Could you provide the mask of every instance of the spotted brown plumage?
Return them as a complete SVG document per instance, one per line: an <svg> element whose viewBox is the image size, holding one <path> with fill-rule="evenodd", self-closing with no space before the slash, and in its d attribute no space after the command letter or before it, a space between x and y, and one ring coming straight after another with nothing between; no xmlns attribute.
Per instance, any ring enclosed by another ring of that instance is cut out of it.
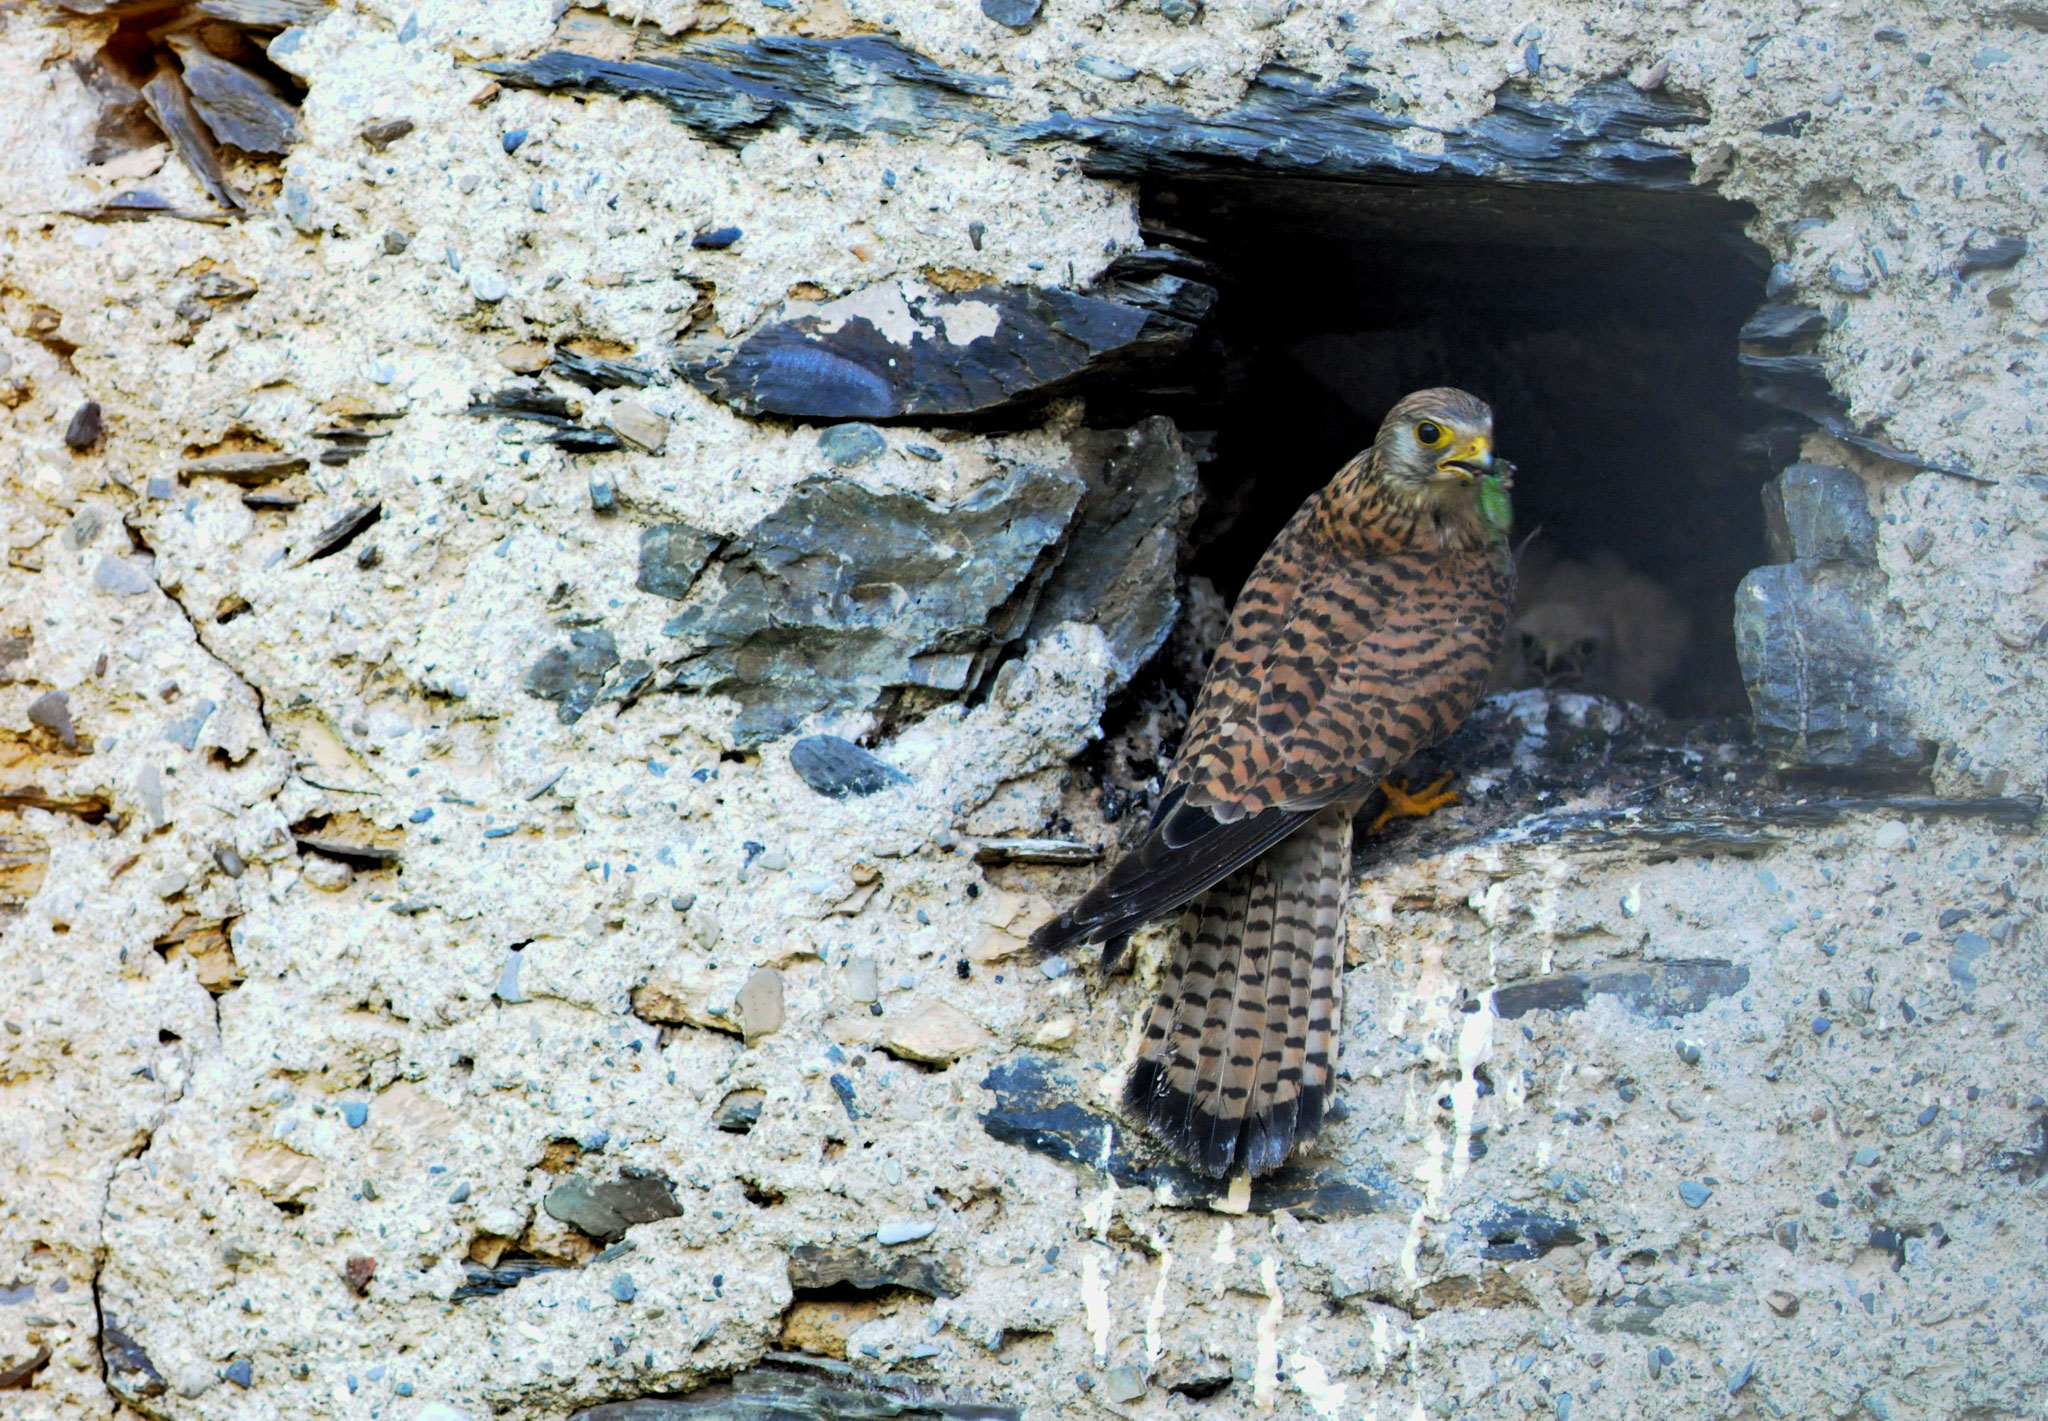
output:
<svg viewBox="0 0 2048 1421"><path fill-rule="evenodd" d="M1490 408L1465 391L1431 388L1406 397L1390 411L1374 442L1300 509L1261 559L1241 593L1146 837L1082 898L1033 935L1043 952L1081 941L1104 941L1104 967L1114 964L1134 928L1192 903L1193 926L1170 959L1125 1090L1125 1104L1199 1173L1269 1172L1322 1122L1341 1012L1343 911L1349 883L1352 820L1360 806L1408 757L1451 734L1483 693L1513 600L1513 563L1483 487L1498 500Z"/></svg>

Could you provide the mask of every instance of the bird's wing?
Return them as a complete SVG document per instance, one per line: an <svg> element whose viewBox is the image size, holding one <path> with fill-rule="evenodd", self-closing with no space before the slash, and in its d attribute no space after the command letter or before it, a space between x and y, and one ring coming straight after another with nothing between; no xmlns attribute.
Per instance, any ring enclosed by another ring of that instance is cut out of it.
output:
<svg viewBox="0 0 2048 1421"><path fill-rule="evenodd" d="M1499 648L1513 593L1513 565L1489 548L1464 553L1410 554L1327 566L1301 584L1267 656L1221 693L1212 714L1207 689L1173 779L1187 785L1186 803L1224 817L1280 810L1306 814L1336 802L1364 797L1407 758L1453 731L1482 693Z"/></svg>
<svg viewBox="0 0 2048 1421"><path fill-rule="evenodd" d="M1225 822L1207 810L1185 804L1185 788L1175 786L1162 801L1144 840L1115 864L1080 900L1033 932L1031 947L1042 952L1053 952L1079 941L1108 941L1103 960L1107 967L1121 954L1123 939L1139 926L1178 908L1291 834L1311 813L1276 808Z"/></svg>

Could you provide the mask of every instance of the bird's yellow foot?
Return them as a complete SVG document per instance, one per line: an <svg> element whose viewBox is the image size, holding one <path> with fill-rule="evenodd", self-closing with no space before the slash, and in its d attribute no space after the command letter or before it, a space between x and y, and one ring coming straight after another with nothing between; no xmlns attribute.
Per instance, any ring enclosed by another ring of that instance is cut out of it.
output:
<svg viewBox="0 0 2048 1421"><path fill-rule="evenodd" d="M1399 782L1389 779L1380 786L1388 802L1369 826L1368 833L1377 834L1391 822L1403 818L1423 818L1441 808L1460 802L1456 792L1445 788L1453 776L1448 772L1420 791L1411 791L1405 781Z"/></svg>

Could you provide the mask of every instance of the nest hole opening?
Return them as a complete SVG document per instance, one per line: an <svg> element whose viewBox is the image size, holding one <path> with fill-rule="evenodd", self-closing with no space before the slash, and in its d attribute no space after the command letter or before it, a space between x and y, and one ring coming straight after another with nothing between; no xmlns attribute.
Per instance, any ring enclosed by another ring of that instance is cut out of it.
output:
<svg viewBox="0 0 2048 1421"><path fill-rule="evenodd" d="M1498 451L1517 465L1514 499L1525 589L1519 619L1545 594L1592 606L1570 629L1603 645L1576 645L1601 665L1634 657L1627 674L1574 663L1574 643L1550 637L1533 657L1517 622L1493 688L1539 685L1613 693L1683 719L1741 714L1747 706L1734 651L1734 590L1746 571L1769 560L1759 490L1796 452L1802 426L1745 393L1737 368L1738 331L1764 300L1768 257L1743 234L1752 209L1705 193L1476 184L1402 185L1205 177L1155 184L1140 195L1148 240L1175 245L1208 263L1220 294L1202 349L1162 387L1132 394L1206 440L1205 507L1190 540L1187 568L1232 601L1260 555L1302 502L1371 440L1387 408L1422 386L1459 385L1492 403ZM1661 652L1622 645L1661 637Z"/></svg>

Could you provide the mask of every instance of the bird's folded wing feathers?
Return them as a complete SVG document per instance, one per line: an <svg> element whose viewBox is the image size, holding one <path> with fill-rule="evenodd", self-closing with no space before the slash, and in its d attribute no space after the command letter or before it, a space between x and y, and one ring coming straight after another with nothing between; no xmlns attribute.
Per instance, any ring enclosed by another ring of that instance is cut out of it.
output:
<svg viewBox="0 0 2048 1421"><path fill-rule="evenodd" d="M1051 953L1081 940L1117 940L1143 924L1178 908L1291 834L1314 811L1270 810L1226 822L1184 802L1184 791L1176 787L1162 803L1143 842L1114 865L1082 899L1038 929L1031 938L1032 948ZM1105 952L1105 962L1113 962L1116 952Z"/></svg>

